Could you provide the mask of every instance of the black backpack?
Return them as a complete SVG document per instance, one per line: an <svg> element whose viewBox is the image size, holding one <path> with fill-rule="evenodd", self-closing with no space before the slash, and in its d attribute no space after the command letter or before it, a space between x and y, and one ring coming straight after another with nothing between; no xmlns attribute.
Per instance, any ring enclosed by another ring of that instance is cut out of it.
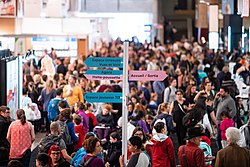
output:
<svg viewBox="0 0 250 167"><path fill-rule="evenodd" d="M194 109L191 110L183 117L182 122L183 125L188 128L193 127L199 122L203 119L204 113L204 112Z"/></svg>
<svg viewBox="0 0 250 167"><path fill-rule="evenodd" d="M89 132L93 132L94 126L93 120L90 116L89 118Z"/></svg>
<svg viewBox="0 0 250 167"><path fill-rule="evenodd" d="M81 164L80 162L79 167L87 167L90 165L88 164L92 164L90 163L97 157L95 156L90 157L86 162L86 158L85 155L82 159Z"/></svg>
<svg viewBox="0 0 250 167"><path fill-rule="evenodd" d="M47 153L48 155L49 150L52 145L55 145L60 146L60 142L61 138L57 136L51 135L48 136L43 139L42 140L39 145L38 148L38 152L41 153Z"/></svg>

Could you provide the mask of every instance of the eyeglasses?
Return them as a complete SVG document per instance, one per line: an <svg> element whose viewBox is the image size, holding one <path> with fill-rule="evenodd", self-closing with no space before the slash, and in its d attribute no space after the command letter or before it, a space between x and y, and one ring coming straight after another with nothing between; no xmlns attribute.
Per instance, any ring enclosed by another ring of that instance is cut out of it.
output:
<svg viewBox="0 0 250 167"><path fill-rule="evenodd" d="M51 152L52 155L59 155L60 153L60 151L56 152Z"/></svg>
<svg viewBox="0 0 250 167"><path fill-rule="evenodd" d="M135 133L134 136L143 136L143 133Z"/></svg>

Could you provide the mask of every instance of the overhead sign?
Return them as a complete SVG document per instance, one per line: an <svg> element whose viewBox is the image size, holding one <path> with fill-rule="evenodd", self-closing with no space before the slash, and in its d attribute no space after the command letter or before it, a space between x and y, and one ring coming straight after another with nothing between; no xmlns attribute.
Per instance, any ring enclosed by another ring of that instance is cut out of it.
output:
<svg viewBox="0 0 250 167"><path fill-rule="evenodd" d="M90 80L122 80L122 75L86 75L85 73L85 77Z"/></svg>
<svg viewBox="0 0 250 167"><path fill-rule="evenodd" d="M122 80L122 75L123 71L121 70L87 70L85 74L84 74L87 79L92 80Z"/></svg>
<svg viewBox="0 0 250 167"><path fill-rule="evenodd" d="M122 103L122 93L118 92L105 93L101 92L95 92L93 93L89 93L85 94L84 99L88 102L96 102L113 103Z"/></svg>
<svg viewBox="0 0 250 167"><path fill-rule="evenodd" d="M123 71L121 70L87 70L85 74L86 76L86 74L89 75L122 75Z"/></svg>
<svg viewBox="0 0 250 167"><path fill-rule="evenodd" d="M131 70L130 72L129 70L129 75L127 76L129 76L128 80L131 81L160 81L164 80L167 76L167 74L163 71L135 71Z"/></svg>
<svg viewBox="0 0 250 167"><path fill-rule="evenodd" d="M115 68L113 67L119 68L123 68L123 60L122 58L118 58L104 57L106 58L98 57L90 57L86 59L85 64L89 67L93 67L106 68L104 67L109 68Z"/></svg>

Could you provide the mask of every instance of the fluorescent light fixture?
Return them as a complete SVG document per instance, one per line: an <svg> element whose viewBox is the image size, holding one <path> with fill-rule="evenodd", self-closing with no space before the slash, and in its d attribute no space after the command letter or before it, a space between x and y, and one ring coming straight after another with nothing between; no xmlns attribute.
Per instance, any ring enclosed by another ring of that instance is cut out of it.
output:
<svg viewBox="0 0 250 167"><path fill-rule="evenodd" d="M228 52L231 52L231 26L228 26L228 35L227 33L228 39Z"/></svg>
<svg viewBox="0 0 250 167"><path fill-rule="evenodd" d="M249 41L248 48L250 53L250 26L248 30L249 31L248 34L248 39L249 37L248 43Z"/></svg>
<svg viewBox="0 0 250 167"><path fill-rule="evenodd" d="M241 48L242 46L241 50L242 48L242 53L244 53L245 49L245 48L244 44L245 46L244 39L245 39L244 34L244 26L242 26L242 44Z"/></svg>

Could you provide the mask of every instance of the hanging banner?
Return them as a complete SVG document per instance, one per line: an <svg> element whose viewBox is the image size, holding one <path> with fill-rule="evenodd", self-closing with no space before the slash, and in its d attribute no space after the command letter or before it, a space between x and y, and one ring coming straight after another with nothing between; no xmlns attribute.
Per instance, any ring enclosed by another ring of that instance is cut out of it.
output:
<svg viewBox="0 0 250 167"><path fill-rule="evenodd" d="M219 24L219 17L218 19L219 15L219 10L218 12L219 8L218 5L210 5L209 8L209 32L218 32Z"/></svg>
<svg viewBox="0 0 250 167"><path fill-rule="evenodd" d="M243 5L241 17L249 17L249 0L243 0Z"/></svg>
<svg viewBox="0 0 250 167"><path fill-rule="evenodd" d="M16 0L0 0L0 17L15 17L16 15Z"/></svg>
<svg viewBox="0 0 250 167"><path fill-rule="evenodd" d="M208 15L207 6L209 6L205 3L196 3L196 5L195 18L196 22L195 26L199 28L208 28Z"/></svg>
<svg viewBox="0 0 250 167"><path fill-rule="evenodd" d="M222 0L222 14L234 14L234 0Z"/></svg>

